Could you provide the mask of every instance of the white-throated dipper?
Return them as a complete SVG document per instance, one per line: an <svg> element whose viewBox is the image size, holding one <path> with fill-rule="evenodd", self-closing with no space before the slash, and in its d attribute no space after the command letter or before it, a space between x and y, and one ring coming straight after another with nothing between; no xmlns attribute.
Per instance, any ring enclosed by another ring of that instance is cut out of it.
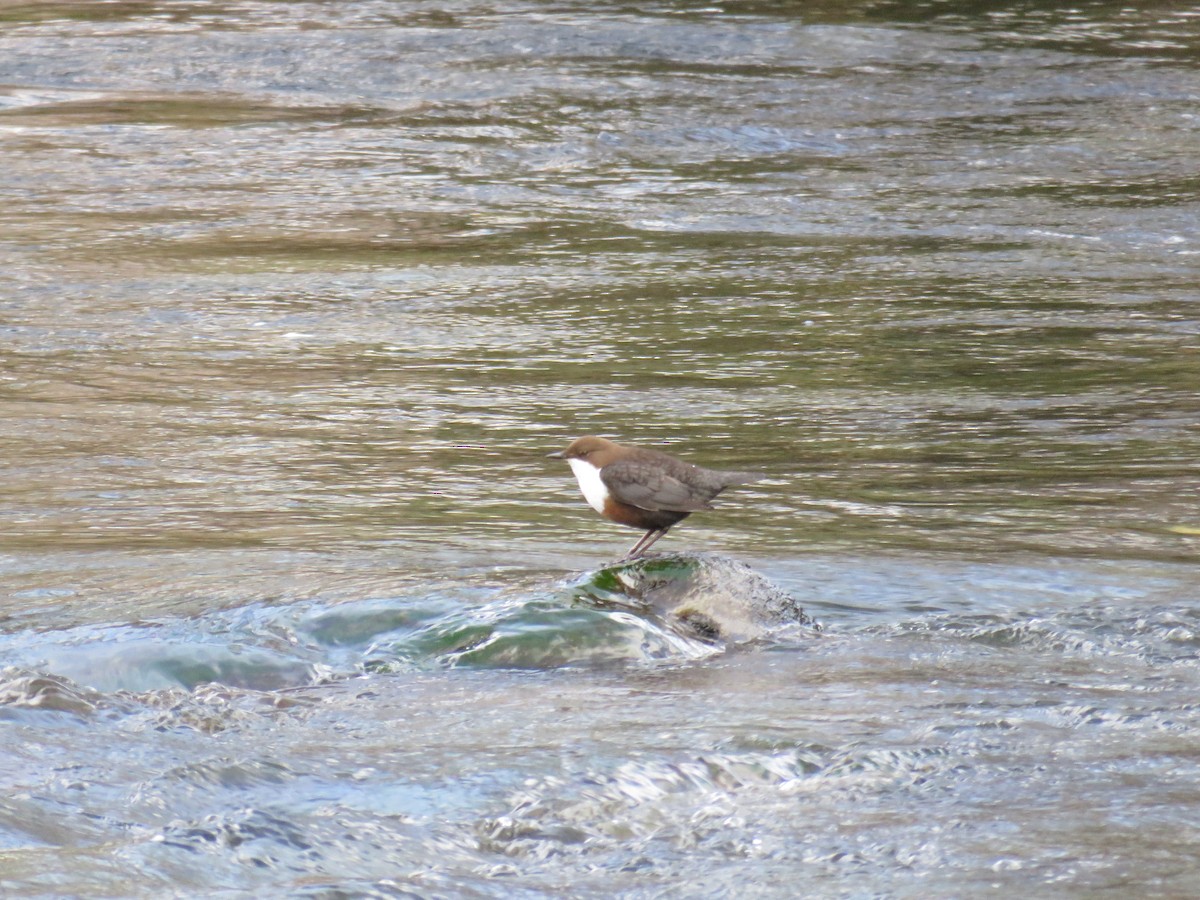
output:
<svg viewBox="0 0 1200 900"><path fill-rule="evenodd" d="M584 436L575 440L564 450L548 454L549 458L567 460L577 478L584 497L597 512L614 522L647 531L622 559L626 560L638 557L673 526L695 511L711 509L711 500L729 486L757 481L767 477L758 473L712 470L690 464L660 451L624 446L600 437Z"/></svg>

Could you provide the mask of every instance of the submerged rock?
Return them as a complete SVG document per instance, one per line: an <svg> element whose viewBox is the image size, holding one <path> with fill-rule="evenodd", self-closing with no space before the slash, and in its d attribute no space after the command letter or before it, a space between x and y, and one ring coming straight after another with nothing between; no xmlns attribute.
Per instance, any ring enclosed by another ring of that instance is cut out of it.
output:
<svg viewBox="0 0 1200 900"><path fill-rule="evenodd" d="M0 654L9 666L0 668L0 720L23 716L33 709L86 716L112 705L114 693L156 696L165 705L164 721L211 732L224 728L235 698L299 688L361 672L415 671L441 667L547 669L577 665L676 664L711 658L732 645L806 637L816 626L789 594L747 565L727 558L702 554L663 554L587 572L565 580L514 583L496 588L460 588L445 593L425 586L406 595L329 603L297 603L223 610L192 619L0 635Z"/></svg>
<svg viewBox="0 0 1200 900"><path fill-rule="evenodd" d="M746 564L725 557L696 553L679 553L648 557L610 566L585 576L580 586L593 596L611 601L625 597L669 623L684 634L710 642L743 643L760 639L786 626L806 626L819 631L819 626L788 593Z"/></svg>
<svg viewBox="0 0 1200 900"><path fill-rule="evenodd" d="M628 662L650 664L693 661L719 654L728 646L795 636L797 627L814 633L819 627L789 594L746 564L716 555L683 553L648 557L587 572L567 581L532 589L527 585L512 586L479 606L452 605L426 619L407 621L399 628L377 636L366 651L368 671L390 671L398 667L434 664L456 667L548 668Z"/></svg>
<svg viewBox="0 0 1200 900"><path fill-rule="evenodd" d="M82 715L93 713L101 704L104 699L100 693L76 684L64 677L8 666L0 670L0 719L4 718L3 708L19 708L38 709Z"/></svg>

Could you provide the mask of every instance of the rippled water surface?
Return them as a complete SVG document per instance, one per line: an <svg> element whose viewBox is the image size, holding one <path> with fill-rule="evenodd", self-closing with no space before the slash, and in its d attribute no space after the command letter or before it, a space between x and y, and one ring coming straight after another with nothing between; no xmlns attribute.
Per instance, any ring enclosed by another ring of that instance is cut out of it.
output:
<svg viewBox="0 0 1200 900"><path fill-rule="evenodd" d="M1200 12L1186 4L754 3L193 2L0 3L0 824L0 894L7 896L601 897L1196 896L1200 826ZM585 432L669 449L701 464L766 473L672 531L646 565L608 567L637 537L589 511L565 466L544 456Z"/></svg>

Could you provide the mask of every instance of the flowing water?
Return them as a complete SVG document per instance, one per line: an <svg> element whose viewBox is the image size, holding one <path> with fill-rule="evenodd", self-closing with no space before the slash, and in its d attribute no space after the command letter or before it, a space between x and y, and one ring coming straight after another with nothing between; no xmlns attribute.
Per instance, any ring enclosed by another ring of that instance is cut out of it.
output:
<svg viewBox="0 0 1200 900"><path fill-rule="evenodd" d="M0 895L19 897L1195 897L1200 881L1200 11L1186 3L722 2L129 1L0 3ZM565 466L544 456L586 432L663 448L705 465L766 473L672 531L647 565L607 568L638 536L592 514Z"/></svg>

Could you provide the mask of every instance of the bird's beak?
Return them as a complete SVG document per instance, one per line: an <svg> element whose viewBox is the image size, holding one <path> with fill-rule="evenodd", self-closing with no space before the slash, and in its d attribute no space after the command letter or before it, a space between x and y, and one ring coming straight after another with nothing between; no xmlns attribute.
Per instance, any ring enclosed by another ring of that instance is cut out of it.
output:
<svg viewBox="0 0 1200 900"><path fill-rule="evenodd" d="M564 451L556 451L546 455L546 458L557 459L565 459Z"/></svg>

